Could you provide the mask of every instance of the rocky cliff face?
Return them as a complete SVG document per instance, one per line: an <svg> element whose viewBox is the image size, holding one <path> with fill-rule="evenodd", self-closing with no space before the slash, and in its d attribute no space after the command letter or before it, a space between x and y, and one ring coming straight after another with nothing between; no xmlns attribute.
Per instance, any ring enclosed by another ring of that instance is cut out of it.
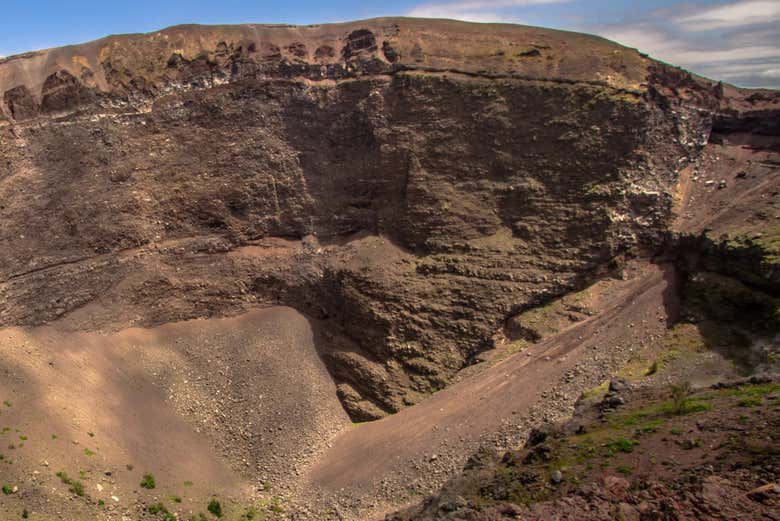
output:
<svg viewBox="0 0 780 521"><path fill-rule="evenodd" d="M680 172L707 143L711 130L759 126L776 134L777 96L768 94L756 110L743 95L656 63L631 50L595 37L517 26L490 26L440 21L381 19L346 24L304 27L271 26L179 27L148 35L130 35L0 60L0 213L0 325L29 325L55 321L74 329L109 329L131 324L151 325L185 318L229 314L257 305L283 303L305 312L319 324L318 348L339 385L339 397L354 419L374 419L393 412L442 387L476 355L513 331L504 324L517 314L584 285L619 266L622 257L652 253L663 243L671 225L672 193Z"/></svg>

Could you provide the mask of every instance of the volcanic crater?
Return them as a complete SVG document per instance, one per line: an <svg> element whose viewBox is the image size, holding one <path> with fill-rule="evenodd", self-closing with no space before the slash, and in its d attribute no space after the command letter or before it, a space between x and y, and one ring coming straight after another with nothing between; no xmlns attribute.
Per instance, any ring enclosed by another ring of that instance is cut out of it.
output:
<svg viewBox="0 0 780 521"><path fill-rule="evenodd" d="M94 42L0 59L0 387L3 481L16 488L1 498L0 515L9 520L28 510L35 520L135 519L162 514L189 520L216 500L230 520L260 509L265 516L298 519L376 519L436 491L480 449L516 448L532 429L568 418L582 394L629 368L656 360L656 371L636 377L633 385L659 388L678 378L709 386L725 378L776 369L779 284L780 93L712 82L599 37L525 26L398 18L323 25L179 26L148 34L112 36ZM693 338L703 347L657 374L659 361Z"/></svg>

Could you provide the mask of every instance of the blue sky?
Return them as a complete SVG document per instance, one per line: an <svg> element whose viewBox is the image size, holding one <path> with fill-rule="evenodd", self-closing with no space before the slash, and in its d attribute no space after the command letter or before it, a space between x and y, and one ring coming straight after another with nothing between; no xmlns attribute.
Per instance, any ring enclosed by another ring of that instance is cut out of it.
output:
<svg viewBox="0 0 780 521"><path fill-rule="evenodd" d="M393 2L368 0L328 1L298 0L294 2L221 0L137 0L130 2L105 0L39 1L3 0L0 22L0 56L95 39L109 34L152 31L180 23L283 23L307 24L396 15L453 18L480 22L495 21L536 25L595 33L639 49L665 61L683 66L709 77L741 85L780 88L780 0L565 0L405 0Z"/></svg>

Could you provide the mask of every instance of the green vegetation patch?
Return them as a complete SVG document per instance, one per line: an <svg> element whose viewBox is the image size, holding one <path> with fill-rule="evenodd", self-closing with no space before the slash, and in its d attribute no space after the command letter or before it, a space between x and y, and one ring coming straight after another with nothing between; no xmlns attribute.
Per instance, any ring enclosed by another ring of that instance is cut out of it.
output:
<svg viewBox="0 0 780 521"><path fill-rule="evenodd" d="M763 263L770 265L780 264L780 224L764 228L760 236L748 237L744 235L738 235L730 237L727 243L727 247L735 249L752 248L757 248L761 251Z"/></svg>
<svg viewBox="0 0 780 521"><path fill-rule="evenodd" d="M597 467L608 468L610 460L620 454L626 454L634 451L640 446L642 437L658 432L670 421L679 416L689 415L711 410L714 396L696 395L691 394L690 386L684 384L679 387L671 400L654 402L634 409L623 409L606 415L603 425L593 425L587 432L570 436L568 442L552 449L553 459L547 468L569 469L570 480L578 479L582 473ZM676 426L669 431L673 434L683 433Z"/></svg>
<svg viewBox="0 0 780 521"><path fill-rule="evenodd" d="M207 510L215 516L221 518L223 514L222 509L221 503L216 499L212 499L207 506Z"/></svg>
<svg viewBox="0 0 780 521"><path fill-rule="evenodd" d="M263 500L258 503L258 506L267 510L274 513L280 514L284 512L284 509L282 505L283 500L280 498L275 496L272 498L267 500Z"/></svg>
<svg viewBox="0 0 780 521"><path fill-rule="evenodd" d="M627 439L623 437L621 437L607 444L606 445L607 450L613 453L618 452L629 453L633 452L635 446L639 445L639 441L631 439Z"/></svg>
<svg viewBox="0 0 780 521"><path fill-rule="evenodd" d="M147 511L154 516L159 514L164 521L178 521L177 517L167 509L163 503L160 502L147 507Z"/></svg>
<svg viewBox="0 0 780 521"><path fill-rule="evenodd" d="M727 396L752 397L763 397L780 391L780 383L768 383L766 384L756 384L746 385L735 388L721 390L720 393Z"/></svg>
<svg viewBox="0 0 780 521"><path fill-rule="evenodd" d="M55 475L60 478L63 483L69 486L69 491L74 494L81 497L85 495L83 484L79 481L72 479L68 475L65 471L60 471Z"/></svg>
<svg viewBox="0 0 780 521"><path fill-rule="evenodd" d="M712 404L697 397L689 397L680 403L672 400L658 403L633 411L614 413L608 417L608 424L613 428L617 429L636 426L641 429L657 429L663 422L665 418L677 415L686 415L712 410Z"/></svg>
<svg viewBox="0 0 780 521"><path fill-rule="evenodd" d="M258 511L255 507L251 507L241 516L240 521L252 521L256 519L258 519Z"/></svg>
<svg viewBox="0 0 780 521"><path fill-rule="evenodd" d="M156 483L155 478L152 474L148 473L149 474L144 474L140 483L140 487L147 489L153 489L156 487Z"/></svg>
<svg viewBox="0 0 780 521"><path fill-rule="evenodd" d="M655 419L639 424L637 427L637 433L644 434L648 434L657 432L659 427L660 427L666 422L662 419Z"/></svg>
<svg viewBox="0 0 780 521"><path fill-rule="evenodd" d="M708 411L732 400L724 400L724 394L749 403L764 402L764 397L771 396L780 390L780 384L753 385L717 391L695 392L689 384L684 382L669 388L668 398L625 407L605 415L602 422L591 423L576 434L551 435L542 443L518 452L508 452L495 469L467 475L473 486L466 499L481 507L499 503L532 504L552 498L561 487L550 486L555 471L562 471L564 485L571 485L591 478L594 469L603 468L628 476L641 471L634 460L649 457L650 462L655 465L655 457L651 452L655 447L646 437L655 433L659 436L668 433L676 437L674 443L685 450L701 446L701 440L689 440L682 437L690 420L684 417ZM775 445L762 438L751 440L734 437L740 448L757 454L770 455L778 449ZM695 345L685 347L697 349L699 336L689 337L686 330L681 335ZM607 389L605 385L592 394L596 395Z"/></svg>
<svg viewBox="0 0 780 521"><path fill-rule="evenodd" d="M602 400L607 393L609 388L609 380L606 380L599 385L593 388L587 390L583 392L580 398L583 401L587 403L592 404L596 403Z"/></svg>

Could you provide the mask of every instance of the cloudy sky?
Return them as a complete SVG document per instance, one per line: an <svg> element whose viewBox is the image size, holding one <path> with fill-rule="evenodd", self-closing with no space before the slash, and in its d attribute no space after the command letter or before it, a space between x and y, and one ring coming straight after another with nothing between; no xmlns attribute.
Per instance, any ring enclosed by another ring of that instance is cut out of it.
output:
<svg viewBox="0 0 780 521"><path fill-rule="evenodd" d="M659 59L682 66L708 77L747 86L780 87L780 0L698 1L664 1L650 0L643 2L583 0L459 0L427 3L416 6L408 13L415 16L443 17L479 21L501 21L554 27L598 34L646 52Z"/></svg>
<svg viewBox="0 0 780 521"><path fill-rule="evenodd" d="M45 0L41 1L3 0L0 22L0 56L90 40L114 33L145 32L180 23L315 23L394 15L452 18L480 22L504 22L543 26L598 34L643 51L659 59L682 66L705 76L744 86L780 88L780 0L430 0L401 0L394 2L371 0L300 0L293 2L233 0L135 0L131 2L96 0Z"/></svg>

